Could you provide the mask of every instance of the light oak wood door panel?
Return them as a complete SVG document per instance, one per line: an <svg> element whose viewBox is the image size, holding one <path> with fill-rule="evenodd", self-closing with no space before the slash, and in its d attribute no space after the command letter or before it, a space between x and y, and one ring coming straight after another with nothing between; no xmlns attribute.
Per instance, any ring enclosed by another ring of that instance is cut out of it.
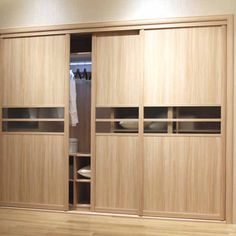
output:
<svg viewBox="0 0 236 236"><path fill-rule="evenodd" d="M35 37L23 38L3 39L2 42L3 70L2 80L3 86L3 106L32 105L63 105L65 97L65 84L66 78L69 78L68 73L69 68L66 67L65 62L68 57L68 41L66 36L61 35L59 36L53 36Z"/></svg>
<svg viewBox="0 0 236 236"><path fill-rule="evenodd" d="M207 105L222 104L223 89L224 87L222 84L226 77L225 70L226 40L226 32L225 27L220 26L218 27L207 27L170 29L148 30L144 31L144 105L180 105L184 104L191 105L195 104L202 105Z"/></svg>
<svg viewBox="0 0 236 236"><path fill-rule="evenodd" d="M214 219L224 219L224 208L223 204L224 198L224 163L222 152L221 137L144 137L144 207L143 211L144 215L163 216Z"/></svg>
<svg viewBox="0 0 236 236"><path fill-rule="evenodd" d="M138 208L138 137L118 136L96 136L96 186L95 209L96 211L115 212L137 214Z"/></svg>
<svg viewBox="0 0 236 236"><path fill-rule="evenodd" d="M57 209L65 209L65 192L66 191L65 183L67 163L67 159L64 154L64 136L58 136L54 135L50 136L44 135L2 135L2 151L0 159L0 182L1 186L0 197L0 204L22 206Z"/></svg>
<svg viewBox="0 0 236 236"><path fill-rule="evenodd" d="M141 57L140 48L140 37L137 32L116 32L114 33L108 33L98 34L96 38L96 106L103 106L105 105L110 106L117 106L126 105L137 106L139 102L139 89L140 67L140 55Z"/></svg>

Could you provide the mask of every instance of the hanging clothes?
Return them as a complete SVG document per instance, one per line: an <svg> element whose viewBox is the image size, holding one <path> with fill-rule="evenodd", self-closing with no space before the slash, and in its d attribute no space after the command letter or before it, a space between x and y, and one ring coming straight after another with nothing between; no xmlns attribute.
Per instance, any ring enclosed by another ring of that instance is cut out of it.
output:
<svg viewBox="0 0 236 236"><path fill-rule="evenodd" d="M74 75L71 69L70 72L70 90L69 103L69 107L70 121L72 126L76 126L79 122L78 118L77 109L76 96L77 98L76 89L76 83Z"/></svg>

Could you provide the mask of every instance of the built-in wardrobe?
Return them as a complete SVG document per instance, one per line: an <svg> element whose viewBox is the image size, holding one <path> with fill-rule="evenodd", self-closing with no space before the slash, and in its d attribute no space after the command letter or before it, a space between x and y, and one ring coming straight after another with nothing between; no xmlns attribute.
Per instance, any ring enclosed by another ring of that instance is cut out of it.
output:
<svg viewBox="0 0 236 236"><path fill-rule="evenodd" d="M51 28L46 31L2 31L1 42L1 89L0 190L0 206L69 210L68 211L107 213L144 216L185 218L209 220L231 221L232 205L232 38L232 16L186 19L161 22L136 22L78 26L63 26L61 30L55 31ZM78 122L72 126L71 119L70 69L75 82ZM71 142L75 142L76 147L71 149ZM89 170L89 174L83 174L82 170Z"/></svg>

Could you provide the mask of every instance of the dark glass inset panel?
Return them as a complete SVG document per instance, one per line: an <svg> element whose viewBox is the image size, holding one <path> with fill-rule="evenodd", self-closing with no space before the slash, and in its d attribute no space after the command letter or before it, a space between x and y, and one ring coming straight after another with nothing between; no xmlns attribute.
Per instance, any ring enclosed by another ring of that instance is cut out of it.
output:
<svg viewBox="0 0 236 236"><path fill-rule="evenodd" d="M41 121L26 121L22 122L14 121L4 121L2 126L2 130L5 132L64 132L64 122L58 121L51 122Z"/></svg>
<svg viewBox="0 0 236 236"><path fill-rule="evenodd" d="M174 122L173 131L175 133L180 133L197 134L220 134L221 132L221 126L220 122Z"/></svg>
<svg viewBox="0 0 236 236"><path fill-rule="evenodd" d="M64 108L60 108L62 107L58 108L3 108L2 117L6 119L9 118L13 118L17 119L22 118L29 119L46 118L44 119L50 118L48 119L52 118L56 119L56 118L60 119L64 118Z"/></svg>
<svg viewBox="0 0 236 236"><path fill-rule="evenodd" d="M205 107L174 107L174 118L221 118L221 107L212 107L209 106Z"/></svg>
<svg viewBox="0 0 236 236"><path fill-rule="evenodd" d="M89 183L85 183L79 182L78 185L78 204L90 204L90 185Z"/></svg>
<svg viewBox="0 0 236 236"><path fill-rule="evenodd" d="M111 122L96 122L96 133L138 133L138 120L136 121L129 121Z"/></svg>
<svg viewBox="0 0 236 236"><path fill-rule="evenodd" d="M144 133L167 133L168 131L168 123L166 122L144 122Z"/></svg>
<svg viewBox="0 0 236 236"><path fill-rule="evenodd" d="M167 118L167 114L168 108L166 107L145 107L144 110L144 118L147 119L154 119L159 118L159 119L163 118Z"/></svg>
<svg viewBox="0 0 236 236"><path fill-rule="evenodd" d="M139 112L137 107L133 107L117 108L113 108L110 107L106 108L96 108L96 118L99 119L108 119L115 118L120 119L118 118L129 119L135 119L139 117Z"/></svg>

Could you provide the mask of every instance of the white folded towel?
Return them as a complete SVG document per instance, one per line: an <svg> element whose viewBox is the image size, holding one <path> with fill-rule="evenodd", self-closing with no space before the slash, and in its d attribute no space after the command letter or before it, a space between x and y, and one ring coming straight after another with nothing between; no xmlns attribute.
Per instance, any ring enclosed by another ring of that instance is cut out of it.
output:
<svg viewBox="0 0 236 236"><path fill-rule="evenodd" d="M76 90L76 84L74 75L71 69L70 72L70 90L69 103L69 107L70 121L72 126L76 126L79 122L78 117L77 110L76 95L77 97Z"/></svg>

